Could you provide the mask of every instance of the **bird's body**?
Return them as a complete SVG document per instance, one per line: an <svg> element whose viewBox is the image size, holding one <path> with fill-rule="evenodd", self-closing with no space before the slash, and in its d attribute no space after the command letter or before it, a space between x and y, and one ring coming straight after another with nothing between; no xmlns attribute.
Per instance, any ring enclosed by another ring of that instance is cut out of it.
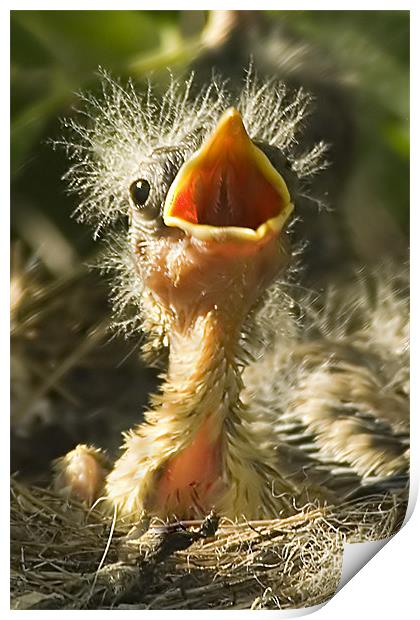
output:
<svg viewBox="0 0 420 620"><path fill-rule="evenodd" d="M244 374L245 391L243 395L244 402L251 402L260 416L271 420L279 440L299 447L300 451L314 458L329 475L328 485L346 491L345 476L350 476L349 492L377 483L385 489L395 481L397 487L407 474L409 461L408 370L408 331L409 309L405 266L393 271L385 267L374 276L359 276L322 298L323 311L317 312L309 305L303 327L297 339L286 347L273 344L263 357L247 368ZM278 380L265 385L261 376L277 376ZM342 468L344 477L336 475Z"/></svg>
<svg viewBox="0 0 420 620"><path fill-rule="evenodd" d="M181 92L172 84L158 115L150 91L145 99L112 83L106 97L107 108L97 107L92 129L75 128L83 140L82 146L72 145L79 160L69 174L72 186L84 195L80 208L81 217L99 216L99 228L128 214L130 223L129 237L114 254L117 271L113 294L118 310L131 308L131 318L124 323L136 329L140 321L151 338L145 348L149 357L163 347L169 351L168 366L159 395L153 397L143 422L125 435L124 451L107 476L103 493L118 515L136 520L143 511L165 518L196 518L214 510L231 518L269 518L290 513L309 501L339 502L368 485L386 483L407 473L407 396L391 388L383 361L388 354L398 357L388 349L373 351L358 341L371 326L364 324L332 339L333 330L320 328L325 316L299 325L285 301L287 287L276 284L288 269L292 253L284 225L299 202L299 182L323 166L324 144L296 155L296 129L306 113L307 99L302 92L288 99L281 84L258 85L249 77L237 109L228 108L229 96L214 85L190 103L188 88ZM57 463L58 487L73 488L68 458ZM407 307L396 303L399 313L407 313Z"/></svg>

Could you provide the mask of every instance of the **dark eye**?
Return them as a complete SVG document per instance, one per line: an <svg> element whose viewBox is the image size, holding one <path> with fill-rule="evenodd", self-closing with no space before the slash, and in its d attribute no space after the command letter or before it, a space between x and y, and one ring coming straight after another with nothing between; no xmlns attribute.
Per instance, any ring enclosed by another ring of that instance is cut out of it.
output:
<svg viewBox="0 0 420 620"><path fill-rule="evenodd" d="M155 220L160 214L160 206L154 200L149 200L149 196L151 188L149 182L144 179L140 179L133 182L130 186L129 191L132 203L135 207L136 213L140 216L142 220Z"/></svg>
<svg viewBox="0 0 420 620"><path fill-rule="evenodd" d="M131 198L135 206L140 208L144 206L149 196L150 192L150 185L148 181L144 179L139 179L132 183L129 190Z"/></svg>

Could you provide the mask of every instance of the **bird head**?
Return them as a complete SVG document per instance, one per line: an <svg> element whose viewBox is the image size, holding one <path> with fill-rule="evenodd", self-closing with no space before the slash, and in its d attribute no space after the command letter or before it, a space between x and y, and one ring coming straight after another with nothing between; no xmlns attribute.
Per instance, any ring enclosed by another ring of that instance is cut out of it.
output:
<svg viewBox="0 0 420 620"><path fill-rule="evenodd" d="M289 262L290 251L286 225L297 201L309 191L304 181L323 167L324 143L300 146L297 133L307 113L310 97L301 91L289 94L281 82L259 82L250 73L242 91L234 98L220 82L214 81L200 92L192 93L194 81L172 82L162 97L155 96L152 88L142 95L130 84L123 86L105 74L103 103L95 97L85 96L84 116L91 120L90 125L72 118L66 123L72 134L62 142L75 162L66 175L70 190L82 196L76 211L79 219L96 223L95 236L108 229L109 252L102 265L112 273L112 296L115 326L130 334L144 327L159 342L172 316L186 323L216 307L237 323ZM126 219L128 215L130 232L128 245L126 238ZM229 107L234 99L237 109Z"/></svg>
<svg viewBox="0 0 420 620"><path fill-rule="evenodd" d="M286 182L264 153L249 137L240 114L235 108L229 108L221 116L215 128L200 147L178 169L161 206L153 200L151 181L145 178L133 181L129 188L131 211L131 237L134 251L140 262L148 288L166 308L170 308L180 317L191 321L191 313L196 316L217 309L227 316L235 315L236 319L246 312L288 260L287 244L283 232L285 224L294 208Z"/></svg>

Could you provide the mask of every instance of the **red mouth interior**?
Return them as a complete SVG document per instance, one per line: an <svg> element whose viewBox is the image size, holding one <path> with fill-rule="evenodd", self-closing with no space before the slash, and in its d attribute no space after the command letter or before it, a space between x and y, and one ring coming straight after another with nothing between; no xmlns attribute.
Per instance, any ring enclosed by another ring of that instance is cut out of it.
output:
<svg viewBox="0 0 420 620"><path fill-rule="evenodd" d="M250 228L256 230L260 225L279 214L286 206L285 200L280 193L256 166L240 166L228 161L222 165L212 166L202 166L188 177L183 185L176 194L170 210L170 215L191 223L221 227L233 226Z"/></svg>

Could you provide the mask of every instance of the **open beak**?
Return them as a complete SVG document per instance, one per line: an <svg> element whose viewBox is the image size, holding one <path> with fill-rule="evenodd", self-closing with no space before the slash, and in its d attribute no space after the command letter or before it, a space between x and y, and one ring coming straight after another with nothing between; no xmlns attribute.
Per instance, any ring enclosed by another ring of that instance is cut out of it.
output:
<svg viewBox="0 0 420 620"><path fill-rule="evenodd" d="M168 226L180 228L193 237L203 240L223 240L232 239L258 241L271 234L278 234L281 230L294 208L285 182L266 156L250 139L244 127L240 113L234 108L230 108L222 116L215 130L201 148L181 167L168 192L163 211L164 223Z"/></svg>

